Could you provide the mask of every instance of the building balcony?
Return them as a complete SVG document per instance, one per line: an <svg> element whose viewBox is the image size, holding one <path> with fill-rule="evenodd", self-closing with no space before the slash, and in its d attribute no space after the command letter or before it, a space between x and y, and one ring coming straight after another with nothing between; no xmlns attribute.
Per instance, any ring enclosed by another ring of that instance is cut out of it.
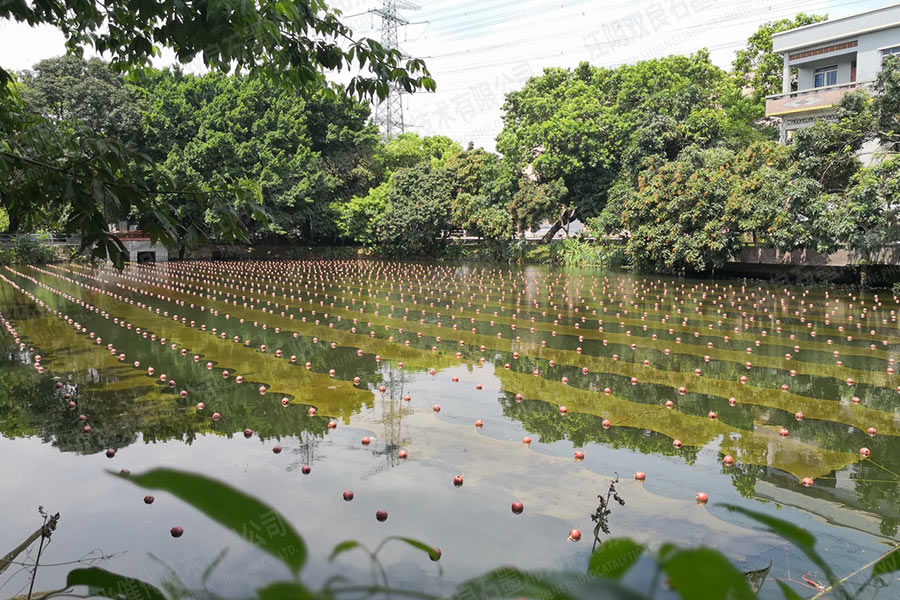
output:
<svg viewBox="0 0 900 600"><path fill-rule="evenodd" d="M826 110L835 106L846 93L859 89L871 88L874 81L856 81L851 82L800 90L784 94L778 94L767 96L765 113L767 117Z"/></svg>

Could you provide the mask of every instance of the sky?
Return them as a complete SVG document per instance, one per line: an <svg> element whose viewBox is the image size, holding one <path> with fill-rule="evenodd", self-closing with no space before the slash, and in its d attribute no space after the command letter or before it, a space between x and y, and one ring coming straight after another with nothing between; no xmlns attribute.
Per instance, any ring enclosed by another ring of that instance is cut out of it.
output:
<svg viewBox="0 0 900 600"><path fill-rule="evenodd" d="M469 143L494 151L494 140L502 128L502 106L507 92L521 88L528 78L541 74L545 67L574 67L585 60L593 65L612 67L649 58L691 53L707 47L715 64L729 69L735 53L762 22L792 17L799 12L826 14L833 18L894 4L896 0L430 0L420 0L415 4L402 2L419 8L400 11L409 23L399 28L399 46L405 54L424 59L439 88L436 93L420 93L403 96L405 129L423 135L446 135L464 146ZM0 65L11 70L27 69L36 62L65 52L63 35L51 27L34 27L0 20ZM382 7L382 0L331 0L330 5L343 11L344 19L358 37L381 38L381 18L368 11ZM174 54L164 51L155 66L175 63ZM200 74L204 68L197 60L184 70Z"/></svg>

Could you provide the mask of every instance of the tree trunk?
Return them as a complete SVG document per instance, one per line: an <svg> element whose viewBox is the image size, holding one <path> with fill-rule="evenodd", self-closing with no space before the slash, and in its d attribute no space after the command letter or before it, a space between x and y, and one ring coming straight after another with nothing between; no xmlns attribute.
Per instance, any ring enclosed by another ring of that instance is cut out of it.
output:
<svg viewBox="0 0 900 600"><path fill-rule="evenodd" d="M17 234L21 223L21 216L20 212L16 211L14 212L8 212L8 225L6 233L11 234Z"/></svg>
<svg viewBox="0 0 900 600"><path fill-rule="evenodd" d="M541 240L541 244L548 244L553 238L558 231L564 226L558 221L552 225L550 229Z"/></svg>

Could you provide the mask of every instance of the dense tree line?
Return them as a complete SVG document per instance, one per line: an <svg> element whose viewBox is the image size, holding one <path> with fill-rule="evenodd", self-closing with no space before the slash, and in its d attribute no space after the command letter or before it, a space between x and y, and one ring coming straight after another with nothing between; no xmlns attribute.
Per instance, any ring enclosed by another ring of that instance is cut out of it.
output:
<svg viewBox="0 0 900 600"><path fill-rule="evenodd" d="M648 60L611 69L582 64L573 69L550 68L507 95L496 154L441 137L404 134L385 142L371 123L369 103L319 87L303 94L255 73L188 75L177 69L146 70L125 81L109 63L70 56L42 61L7 88L7 116L66 134L41 151L57 157L110 156L95 169L92 189L70 184L53 197L44 178L13 170L13 185L0 190L9 215L8 230L44 228L85 230L122 219L181 241L185 249L211 236L222 241L285 239L311 244L357 243L385 256L408 257L437 256L447 251L446 239L461 231L484 240L490 255L503 258L527 231L551 223L544 242L576 220L587 223L590 234L601 246L610 237L622 240L621 260L642 269L669 271L716 269L748 243L788 250L809 247L826 253L846 244L864 259L899 236L895 203L899 164L890 151L877 166L863 167L857 155L865 143L877 139L888 151L896 147L900 102L900 69L890 56L876 84L878 94L850 93L839 103L834 119L797 132L790 146L777 143L777 123L764 119L764 98L781 84L781 57L772 52L772 34L824 19L803 15L761 26L737 55L730 73L712 64L708 52ZM133 182L143 201L129 203L113 186L95 191L104 175ZM558 255L596 264L603 254L574 241Z"/></svg>
<svg viewBox="0 0 900 600"><path fill-rule="evenodd" d="M69 53L80 57L86 48L110 58L110 70L138 82L147 75L150 62L164 47L172 50L181 64L196 60L215 73L237 72L302 97L322 91L365 100L384 98L392 85L411 92L436 88L423 62L368 38L359 38L342 22L340 13L318 0L287 2L128 2L112 0L100 4L89 0L45 0L38 2L0 2L0 19L54 27L64 35ZM79 84L84 104L63 113L51 98L42 112L22 97L23 82L0 64L0 205L11 217L11 226L35 229L49 220L59 220L66 230L77 232L95 256L122 262L125 250L108 225L112 216L139 212L145 229L168 245L183 249L210 237L224 241L248 238L245 224L249 213L256 222L261 218L259 188L251 185L250 178L229 177L227 187L200 187L171 178L171 172L135 149L131 140L113 118L89 119L104 103L94 100L92 88ZM107 67L75 65L65 76L78 85L79 71L88 71L103 83L97 95L126 94L117 78L97 73ZM327 75L346 69L353 75L345 85L337 85ZM75 100L73 93L58 87L58 100ZM188 198L194 209L180 211L171 209ZM202 220L189 213L204 213Z"/></svg>

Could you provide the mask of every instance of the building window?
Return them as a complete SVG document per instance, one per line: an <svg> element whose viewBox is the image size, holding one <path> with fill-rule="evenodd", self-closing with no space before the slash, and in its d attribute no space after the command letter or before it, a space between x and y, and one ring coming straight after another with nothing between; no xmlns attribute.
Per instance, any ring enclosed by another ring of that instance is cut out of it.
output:
<svg viewBox="0 0 900 600"><path fill-rule="evenodd" d="M837 65L833 66L823 67L815 70L814 79L814 87L817 88L826 86L837 85Z"/></svg>
<svg viewBox="0 0 900 600"><path fill-rule="evenodd" d="M892 55L900 55L900 46L894 46L896 47L886 48L881 50L882 59L887 56ZM882 64L882 71L886 67Z"/></svg>

